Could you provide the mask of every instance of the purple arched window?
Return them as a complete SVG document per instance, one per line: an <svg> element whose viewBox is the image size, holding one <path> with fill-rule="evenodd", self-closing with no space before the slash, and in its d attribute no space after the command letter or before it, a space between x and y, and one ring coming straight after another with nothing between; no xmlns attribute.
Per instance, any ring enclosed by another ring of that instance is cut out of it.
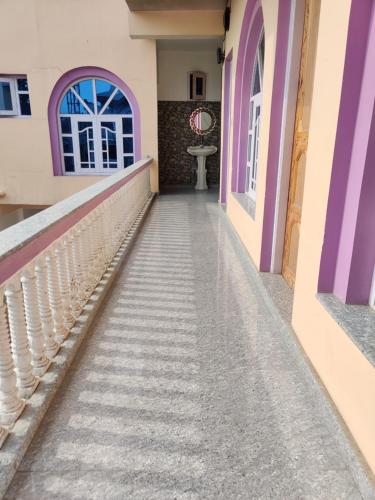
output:
<svg viewBox="0 0 375 500"><path fill-rule="evenodd" d="M107 175L127 167L140 159L141 155L140 142L140 131L139 108L134 95L124 82L113 74L103 69L86 67L70 71L60 78L53 91L49 105L49 121L51 138L53 165L55 175Z"/></svg>

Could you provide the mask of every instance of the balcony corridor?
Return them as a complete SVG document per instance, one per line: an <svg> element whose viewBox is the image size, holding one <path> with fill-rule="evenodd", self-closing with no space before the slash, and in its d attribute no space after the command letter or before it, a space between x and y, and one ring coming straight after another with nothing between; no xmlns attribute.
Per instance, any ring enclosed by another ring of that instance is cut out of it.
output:
<svg viewBox="0 0 375 500"><path fill-rule="evenodd" d="M6 495L6 499L128 499L208 499L212 500L251 499L362 499L345 451L346 443L339 440L321 389L314 380L294 340L269 302L258 277L216 201L217 193L170 193L156 200L126 264L89 336L85 340L63 385L53 402Z"/></svg>

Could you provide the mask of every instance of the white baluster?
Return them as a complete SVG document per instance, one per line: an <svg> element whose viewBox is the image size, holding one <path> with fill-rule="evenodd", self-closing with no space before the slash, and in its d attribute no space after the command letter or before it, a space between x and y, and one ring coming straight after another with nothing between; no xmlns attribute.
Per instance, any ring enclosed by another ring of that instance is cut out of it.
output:
<svg viewBox="0 0 375 500"><path fill-rule="evenodd" d="M45 354L44 342L37 298L36 277L33 268L24 269L21 279L23 291L27 335L31 353L33 370L36 375L41 376L46 372L49 367L51 362Z"/></svg>
<svg viewBox="0 0 375 500"><path fill-rule="evenodd" d="M64 341L68 334L68 331L64 325L62 301L57 272L57 266L55 252L51 249L47 254L46 258L47 268L47 274L48 292L54 327L54 336L56 341L60 343Z"/></svg>
<svg viewBox="0 0 375 500"><path fill-rule="evenodd" d="M87 251L86 247L87 229L86 221L84 219L79 223L79 228L78 241L80 249L80 262L81 272L80 293L80 297L83 304L87 302L89 295L88 291L89 285L88 268Z"/></svg>
<svg viewBox="0 0 375 500"><path fill-rule="evenodd" d="M79 299L78 290L78 285L76 273L76 268L74 254L74 243L75 231L70 231L70 233L67 240L68 260L70 286L71 302L72 312L76 320L78 318L81 311L81 307Z"/></svg>
<svg viewBox="0 0 375 500"><path fill-rule="evenodd" d="M35 267L37 290L37 298L43 336L46 353L49 359L52 359L56 354L60 348L60 344L55 340L54 335L52 315L48 295L47 272L47 266L44 258L42 257L37 262Z"/></svg>
<svg viewBox="0 0 375 500"><path fill-rule="evenodd" d="M88 242L89 264L89 274L90 288L92 292L97 284L96 280L95 265L96 260L95 243L94 227L93 222L94 220L92 214L90 214L87 220L88 226Z"/></svg>
<svg viewBox="0 0 375 500"><path fill-rule="evenodd" d="M16 383L16 377L13 360L11 352L9 331L4 300L3 290L0 290L0 424L9 426L15 422L24 409L25 401L19 398ZM0 431L0 441L2 435Z"/></svg>
<svg viewBox="0 0 375 500"><path fill-rule="evenodd" d="M8 435L8 431L2 427L0 425L0 448L1 448Z"/></svg>
<svg viewBox="0 0 375 500"><path fill-rule="evenodd" d="M94 237L95 259L95 279L97 285L99 283L102 273L100 255L100 248L101 244L99 234L99 219L97 211L96 210L94 214L93 225L94 231L93 233Z"/></svg>
<svg viewBox="0 0 375 500"><path fill-rule="evenodd" d="M60 287L63 310L64 323L68 331L74 325L75 319L72 313L71 306L70 292L69 281L69 277L67 263L67 250L63 242L56 245L56 258L58 279Z"/></svg>
<svg viewBox="0 0 375 500"><path fill-rule="evenodd" d="M82 310L82 307L85 300L83 283L82 262L81 254L80 235L80 229L76 228L73 233L72 238L73 259L74 263L75 283L76 286L75 295L76 293L75 302L73 305L73 309L76 319Z"/></svg>
<svg viewBox="0 0 375 500"><path fill-rule="evenodd" d="M35 390L40 380L33 374L31 362L31 354L29 349L22 296L22 292L19 279L14 279L6 288L5 292L8 309L8 314L11 342L11 346L15 368L18 388L20 397L26 398L30 397Z"/></svg>

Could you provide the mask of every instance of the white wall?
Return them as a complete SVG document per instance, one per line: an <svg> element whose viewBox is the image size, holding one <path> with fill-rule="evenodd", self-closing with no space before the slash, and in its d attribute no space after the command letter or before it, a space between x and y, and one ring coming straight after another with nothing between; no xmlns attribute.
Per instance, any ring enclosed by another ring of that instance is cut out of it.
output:
<svg viewBox="0 0 375 500"><path fill-rule="evenodd" d="M201 71L207 74L206 101L221 101L221 77L222 65L217 64L216 59L216 51L213 49L209 51L162 50L158 49L158 101L184 101L188 100L188 73L192 71Z"/></svg>

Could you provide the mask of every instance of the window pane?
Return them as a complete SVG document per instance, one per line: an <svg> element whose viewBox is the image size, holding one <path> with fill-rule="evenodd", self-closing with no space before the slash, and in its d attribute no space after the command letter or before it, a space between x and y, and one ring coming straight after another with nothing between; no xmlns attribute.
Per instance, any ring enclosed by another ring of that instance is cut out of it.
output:
<svg viewBox="0 0 375 500"><path fill-rule="evenodd" d="M115 122L110 122L102 121L101 124L102 127L105 128L109 129L110 131L114 131L116 130L116 126Z"/></svg>
<svg viewBox="0 0 375 500"><path fill-rule="evenodd" d="M85 108L78 99L72 92L70 89L65 95L60 107L60 113L65 114L88 114L87 110Z"/></svg>
<svg viewBox="0 0 375 500"><path fill-rule="evenodd" d="M30 101L29 94L19 94L19 100L21 112L21 115L31 115Z"/></svg>
<svg viewBox="0 0 375 500"><path fill-rule="evenodd" d="M133 139L131 138L123 138L123 149L124 153L133 153Z"/></svg>
<svg viewBox="0 0 375 500"><path fill-rule="evenodd" d="M259 47L259 55L261 67L261 72L263 75L264 61L265 44L264 42L264 35L263 33L262 38Z"/></svg>
<svg viewBox="0 0 375 500"><path fill-rule="evenodd" d="M259 93L261 89L260 88L260 82L259 67L258 60L257 60L254 74L254 78L252 92L252 96L253 96Z"/></svg>
<svg viewBox="0 0 375 500"><path fill-rule="evenodd" d="M17 80L17 87L19 91L28 91L28 83L26 78L20 78L18 79Z"/></svg>
<svg viewBox="0 0 375 500"><path fill-rule="evenodd" d="M72 137L64 137L62 138L63 144L63 149L64 153L73 153L73 144Z"/></svg>
<svg viewBox="0 0 375 500"><path fill-rule="evenodd" d="M109 160L116 161L117 159L117 149L116 138L116 134L110 132L109 134L108 132L108 148Z"/></svg>
<svg viewBox="0 0 375 500"><path fill-rule="evenodd" d="M80 154L80 158L81 162L88 162L88 144L87 135L86 131L84 131L79 133Z"/></svg>
<svg viewBox="0 0 375 500"><path fill-rule="evenodd" d="M0 110L7 111L12 111L13 109L11 96L11 92L10 83L8 82L0 82Z"/></svg>
<svg viewBox="0 0 375 500"><path fill-rule="evenodd" d="M251 151L252 139L252 135L249 135L248 138L248 162L252 161L251 160Z"/></svg>
<svg viewBox="0 0 375 500"><path fill-rule="evenodd" d="M86 130L84 129L89 129L88 132L91 130L92 126L92 122L90 121L79 121L78 124L78 130L81 131Z"/></svg>
<svg viewBox="0 0 375 500"><path fill-rule="evenodd" d="M201 77L197 77L196 80L196 95L198 96L202 96L203 94L203 78Z"/></svg>
<svg viewBox="0 0 375 500"><path fill-rule="evenodd" d="M132 156L127 156L125 157L124 158L124 168L126 168L134 163L134 157Z"/></svg>
<svg viewBox="0 0 375 500"><path fill-rule="evenodd" d="M129 114L131 113L131 109L129 104L127 100L120 90L118 90L112 99L103 113L104 115L109 114Z"/></svg>
<svg viewBox="0 0 375 500"><path fill-rule="evenodd" d="M74 157L72 156L64 156L64 160L65 170L67 172L74 172L75 170L74 161Z"/></svg>
<svg viewBox="0 0 375 500"><path fill-rule="evenodd" d="M74 89L77 93L82 99L92 112L94 112L94 103L93 90L92 81L91 79L89 80L83 80L73 85Z"/></svg>
<svg viewBox="0 0 375 500"><path fill-rule="evenodd" d="M133 127L132 118L123 118L122 121L123 130L123 134L132 134L133 132Z"/></svg>
<svg viewBox="0 0 375 500"><path fill-rule="evenodd" d="M114 85L113 85L108 82L101 80L95 80L96 91L97 103L97 108L98 114L104 106L108 99L111 95L115 89Z"/></svg>
<svg viewBox="0 0 375 500"><path fill-rule="evenodd" d="M71 119L68 117L61 117L60 119L61 125L61 129L63 134L70 134L71 132Z"/></svg>

